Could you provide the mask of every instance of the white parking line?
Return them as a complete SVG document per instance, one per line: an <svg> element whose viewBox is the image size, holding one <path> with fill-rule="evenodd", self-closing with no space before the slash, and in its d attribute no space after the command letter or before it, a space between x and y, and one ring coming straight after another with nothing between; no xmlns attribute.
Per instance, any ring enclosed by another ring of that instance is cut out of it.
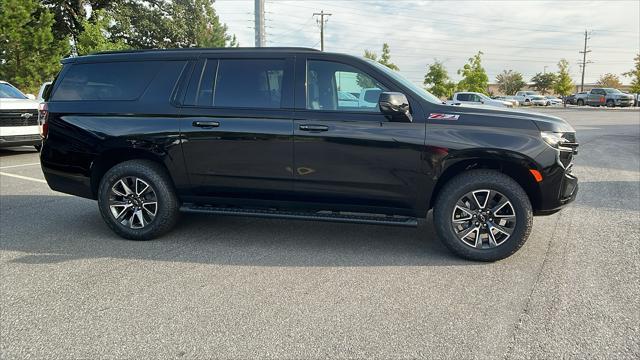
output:
<svg viewBox="0 0 640 360"><path fill-rule="evenodd" d="M5 169L21 167L31 166L40 165L39 161L38 163L18 164L20 165L1 166L0 169Z"/></svg>
<svg viewBox="0 0 640 360"><path fill-rule="evenodd" d="M0 175L16 178L24 180L27 180L42 183L48 183L44 180L30 177L20 175L3 172L0 172Z"/></svg>

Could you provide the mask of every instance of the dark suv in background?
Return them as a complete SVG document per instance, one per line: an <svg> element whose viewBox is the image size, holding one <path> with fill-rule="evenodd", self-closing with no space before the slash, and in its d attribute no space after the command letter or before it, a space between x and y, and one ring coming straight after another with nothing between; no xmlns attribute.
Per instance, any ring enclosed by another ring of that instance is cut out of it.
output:
<svg viewBox="0 0 640 360"><path fill-rule="evenodd" d="M575 129L559 118L531 113L475 107L449 106L381 64L360 58L300 48L162 50L109 53L66 59L40 115L43 137L41 164L48 184L54 190L97 200L104 221L120 236L141 241L159 236L173 228L180 210L189 212L413 226L433 208L434 223L440 238L454 253L470 259L491 261L510 256L522 246L531 232L533 214L553 214L575 198L578 181L571 171L576 146ZM339 92L357 95L378 88L376 99L361 101L340 101Z"/></svg>

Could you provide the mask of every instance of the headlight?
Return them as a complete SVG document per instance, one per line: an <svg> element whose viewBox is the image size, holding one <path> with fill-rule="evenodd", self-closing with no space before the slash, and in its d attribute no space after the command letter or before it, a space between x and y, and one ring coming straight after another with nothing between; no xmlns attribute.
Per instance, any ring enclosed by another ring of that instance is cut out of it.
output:
<svg viewBox="0 0 640 360"><path fill-rule="evenodd" d="M560 132L554 132L544 131L540 133L543 140L550 146L557 149L565 151L572 151L576 152L575 149L579 145L573 141L576 141L565 138L566 133ZM574 133L569 133L570 135Z"/></svg>

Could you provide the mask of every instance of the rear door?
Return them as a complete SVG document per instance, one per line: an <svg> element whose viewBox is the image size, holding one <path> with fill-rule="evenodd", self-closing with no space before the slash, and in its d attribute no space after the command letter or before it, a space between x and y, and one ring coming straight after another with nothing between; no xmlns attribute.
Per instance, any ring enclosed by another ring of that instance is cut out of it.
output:
<svg viewBox="0 0 640 360"><path fill-rule="evenodd" d="M414 114L414 122L390 122L378 109L377 98L370 101L360 102L357 107L339 103L338 91L346 91L359 98L363 91L378 89L378 94L383 91L399 91L401 90L386 78L370 74L371 69L356 62L349 63L341 59L332 60L329 56L317 57L309 55L308 59L299 59L296 63L296 108L294 126L294 141L295 155L294 170L296 194L307 201L323 202L328 207L342 208L365 207L386 207L400 209L414 209L418 196L416 195L420 186L420 166L425 137L425 119L417 102L410 100Z"/></svg>
<svg viewBox="0 0 640 360"><path fill-rule="evenodd" d="M288 56L241 58L231 56L204 57L193 65L192 74L184 92L181 126L183 152L195 196L265 199L280 199L290 195L293 189L291 168L293 164L293 122L292 118L293 96L293 58Z"/></svg>

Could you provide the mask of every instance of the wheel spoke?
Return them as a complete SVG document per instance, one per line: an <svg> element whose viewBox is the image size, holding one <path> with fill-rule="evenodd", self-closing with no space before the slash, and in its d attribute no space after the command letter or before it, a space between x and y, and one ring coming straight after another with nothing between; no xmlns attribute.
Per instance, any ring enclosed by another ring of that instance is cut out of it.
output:
<svg viewBox="0 0 640 360"><path fill-rule="evenodd" d="M472 195L479 209L484 209L486 206L490 197L491 191L489 190L477 190L479 191L474 191L473 190ZM486 194L486 196L483 201L482 204L478 198L478 194L482 194L482 193Z"/></svg>
<svg viewBox="0 0 640 360"><path fill-rule="evenodd" d="M143 194L150 188L148 184L142 180L138 178L136 178L135 181L136 195L140 196L141 195ZM142 184L142 188L140 190L140 184Z"/></svg>
<svg viewBox="0 0 640 360"><path fill-rule="evenodd" d="M110 207L112 213L116 220L120 219L128 209L132 207L132 204L122 203L124 204L111 204Z"/></svg>
<svg viewBox="0 0 640 360"><path fill-rule="evenodd" d="M453 223L464 223L472 219L472 212L470 209L463 207L457 204L454 210L453 219L452 218ZM458 216L461 215L455 211L459 210L465 214L467 216Z"/></svg>
<svg viewBox="0 0 640 360"><path fill-rule="evenodd" d="M133 194L133 192L129 187L124 180L125 179L121 179L112 187L112 191L116 194L120 196L127 196ZM115 186L120 185L124 191L124 193L120 191L117 190Z"/></svg>
<svg viewBox="0 0 640 360"><path fill-rule="evenodd" d="M146 202L144 203L143 203L142 207L150 216L155 217L157 210L157 202ZM153 207L153 211L152 211L147 207Z"/></svg>
<svg viewBox="0 0 640 360"><path fill-rule="evenodd" d="M515 217L515 212L512 205L510 201L506 200L504 197L502 201L491 210L495 218L511 218ZM509 214L499 214L499 212L504 210L509 212Z"/></svg>

